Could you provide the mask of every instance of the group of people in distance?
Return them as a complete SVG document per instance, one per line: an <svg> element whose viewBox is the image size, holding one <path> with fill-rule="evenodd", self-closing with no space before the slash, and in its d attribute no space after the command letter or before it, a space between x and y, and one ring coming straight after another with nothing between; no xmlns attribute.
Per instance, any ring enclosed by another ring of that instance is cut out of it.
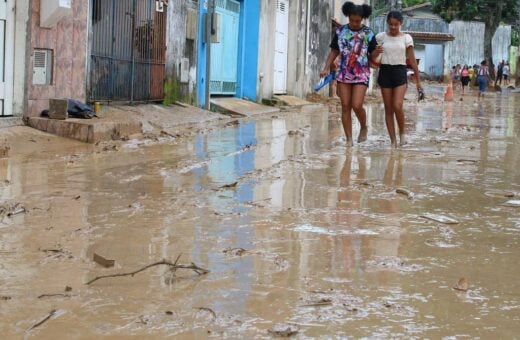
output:
<svg viewBox="0 0 520 340"><path fill-rule="evenodd" d="M461 93L464 97L465 88L472 84L478 85L479 89L478 98L484 95L488 86L491 81L491 71L485 60L483 60L480 65L475 65L471 66L465 65L462 68L460 64L452 67L451 75L451 79L454 85L454 88L458 88L460 83ZM494 85L502 85L502 80L504 81L504 85L509 85L510 67L509 62L502 60L499 64L496 73ZM491 65L492 69L495 65Z"/></svg>
<svg viewBox="0 0 520 340"><path fill-rule="evenodd" d="M363 105L370 77L370 66L376 63L379 67L377 82L381 90L385 112L385 120L392 147L406 145L405 124L405 118L403 108L404 97L407 89L407 59L411 66L418 91L422 91L412 37L400 31L404 19L400 11L390 11L387 16L388 31L375 34L370 28L363 24L363 20L371 16L372 8L368 5L357 5L349 1L342 5L342 12L349 20L348 24L340 27L336 30L330 45L330 50L323 69L320 74L321 77L326 76L337 57L339 59L338 70L336 74L337 92L340 98L342 110L342 122L348 148L353 146L351 110L353 110L360 124L360 131L356 142L361 143L367 140L368 130L366 112ZM394 124L394 118L397 122L398 133ZM399 145L397 139L397 133L399 137Z"/></svg>

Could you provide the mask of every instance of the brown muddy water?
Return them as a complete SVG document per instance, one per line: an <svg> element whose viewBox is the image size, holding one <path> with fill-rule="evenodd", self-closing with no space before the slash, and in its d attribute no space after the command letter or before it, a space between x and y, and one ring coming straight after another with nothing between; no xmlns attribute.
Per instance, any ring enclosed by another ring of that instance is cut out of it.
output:
<svg viewBox="0 0 520 340"><path fill-rule="evenodd" d="M446 104L442 102L406 103L410 145L391 151L380 104L368 106L370 126L369 141L346 150L338 114L325 112L288 113L248 120L185 138L125 142L119 149L80 145L62 150L15 155L1 160L1 195L4 208L0 228L0 333L3 338L67 339L128 338L270 338L277 329L288 330L300 338L324 337L415 338L516 338L520 332L520 208L514 206L520 199L520 95L492 95L480 104L473 98ZM163 259L174 263L180 254L177 264L198 266L211 271L203 276L189 269L172 270L160 264L130 276L104 278L87 285L88 281L101 275L131 272ZM94 253L116 261L113 268L106 268L93 261Z"/></svg>

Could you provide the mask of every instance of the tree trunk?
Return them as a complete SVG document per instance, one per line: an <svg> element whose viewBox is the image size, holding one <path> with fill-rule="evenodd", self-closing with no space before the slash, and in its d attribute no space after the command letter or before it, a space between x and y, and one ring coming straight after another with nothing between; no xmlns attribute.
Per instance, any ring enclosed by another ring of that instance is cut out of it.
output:
<svg viewBox="0 0 520 340"><path fill-rule="evenodd" d="M503 1L498 1L495 3L496 7L494 8L490 8L490 13L486 16L485 21L484 51L484 58L488 60L490 69L493 73L493 69L491 66L493 65L492 44L492 40L495 33L499 25L502 16L503 6Z"/></svg>
<svg viewBox="0 0 520 340"><path fill-rule="evenodd" d="M496 30L498 26L498 24L492 24L496 27L491 27L486 24L484 38L484 59L488 61L488 63L489 69L492 74L489 75L493 78L494 78L494 68L492 67L493 63L492 48L492 39Z"/></svg>

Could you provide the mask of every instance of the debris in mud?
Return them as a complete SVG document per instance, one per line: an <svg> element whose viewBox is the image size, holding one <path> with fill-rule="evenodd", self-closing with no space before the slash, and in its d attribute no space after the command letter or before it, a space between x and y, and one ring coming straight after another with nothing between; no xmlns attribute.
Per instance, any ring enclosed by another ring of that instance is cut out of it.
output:
<svg viewBox="0 0 520 340"><path fill-rule="evenodd" d="M74 200L78 200L82 197L79 195L78 195L74 197Z"/></svg>
<svg viewBox="0 0 520 340"><path fill-rule="evenodd" d="M469 286L468 282L467 281L463 276L462 278L460 278L456 285L452 288L459 291L464 291L464 292L468 290Z"/></svg>
<svg viewBox="0 0 520 340"><path fill-rule="evenodd" d="M415 196L416 195L412 192L406 189L402 188L397 188L396 191L396 193L406 195L408 199L413 200Z"/></svg>
<svg viewBox="0 0 520 340"><path fill-rule="evenodd" d="M167 132L168 131L161 130L160 132L160 136L163 137L168 137L175 138L178 136Z"/></svg>
<svg viewBox="0 0 520 340"><path fill-rule="evenodd" d="M458 221L454 219L443 215L431 214L427 213L429 214L426 214L420 215L420 217L438 222L445 224L459 224L459 221Z"/></svg>
<svg viewBox="0 0 520 340"><path fill-rule="evenodd" d="M137 270L131 272L123 273L119 273L107 275L98 276L91 280L86 283L87 286L98 280L105 278L118 277L129 276L133 276L138 273L155 266L164 265L169 266L171 271L175 271L178 269L190 269L199 275L203 275L209 273L210 271L206 269L200 267L192 263L188 265L177 264L180 257L180 254L176 261L173 263L166 260L162 260L145 266Z"/></svg>
<svg viewBox="0 0 520 340"><path fill-rule="evenodd" d="M367 262L368 267L372 267L376 270L393 270L401 272L412 272L421 270L425 268L420 265L416 264L408 264L400 258L392 256L388 256L384 257L379 257L374 260L371 260Z"/></svg>
<svg viewBox="0 0 520 340"><path fill-rule="evenodd" d="M47 321L53 317L57 312L57 310L55 309L53 309L41 320L29 328L29 330L35 329L36 328L40 326Z"/></svg>
<svg viewBox="0 0 520 340"><path fill-rule="evenodd" d="M96 253L94 253L93 256L93 261L106 268L109 268L114 266L115 264L115 260L106 259L106 258Z"/></svg>
<svg viewBox="0 0 520 340"><path fill-rule="evenodd" d="M165 311L165 314L168 315L173 315L173 312L168 310L169 311Z"/></svg>
<svg viewBox="0 0 520 340"><path fill-rule="evenodd" d="M457 162L460 163L478 163L478 160L468 159L457 159Z"/></svg>
<svg viewBox="0 0 520 340"><path fill-rule="evenodd" d="M66 258L71 259L75 257L72 254L69 250L65 250L60 247L59 248L59 244L57 248L49 249L38 249L41 251L46 253L47 257L56 258Z"/></svg>
<svg viewBox="0 0 520 340"><path fill-rule="evenodd" d="M225 124L226 127L232 126L236 126L240 124L238 120L234 120Z"/></svg>
<svg viewBox="0 0 520 340"><path fill-rule="evenodd" d="M278 271L283 271L287 270L289 266L289 262L281 257L282 256L276 256L274 263L278 269Z"/></svg>
<svg viewBox="0 0 520 340"><path fill-rule="evenodd" d="M271 334L275 336L284 337L290 337L297 334L299 332L300 328L296 325L280 323L275 325L270 329L267 331Z"/></svg>
<svg viewBox="0 0 520 340"><path fill-rule="evenodd" d="M343 305L347 311L352 312L358 312L359 310L358 308L351 305L348 305L344 303Z"/></svg>
<svg viewBox="0 0 520 340"><path fill-rule="evenodd" d="M102 151L108 152L109 151L117 151L120 149L116 146L118 145L108 145L103 147Z"/></svg>
<svg viewBox="0 0 520 340"><path fill-rule="evenodd" d="M198 311L205 311L211 314L212 318L213 321L217 319L217 315L216 314L211 308L205 307L197 307Z"/></svg>
<svg viewBox="0 0 520 340"><path fill-rule="evenodd" d="M246 250L246 249L238 247L239 248L234 248L228 247L222 252L226 254L226 255L237 256L241 256L249 251Z"/></svg>
<svg viewBox="0 0 520 340"><path fill-rule="evenodd" d="M11 300L11 297L9 296L0 296L0 300L4 301Z"/></svg>
<svg viewBox="0 0 520 340"><path fill-rule="evenodd" d="M10 149L10 146L8 145L3 145L1 146L0 147L0 158L8 157Z"/></svg>
<svg viewBox="0 0 520 340"><path fill-rule="evenodd" d="M300 307L312 307L325 306L332 305L332 300L329 298L322 298L317 301L306 303L308 304L300 305Z"/></svg>
<svg viewBox="0 0 520 340"><path fill-rule="evenodd" d="M299 130L290 130L289 132L288 130L288 135L291 136L295 136L299 135L303 136L305 135L304 132L303 132Z"/></svg>
<svg viewBox="0 0 520 340"><path fill-rule="evenodd" d="M218 188L222 189L235 188L238 184L238 182L232 182L234 183L224 185Z"/></svg>
<svg viewBox="0 0 520 340"><path fill-rule="evenodd" d="M510 200L503 204L506 206L511 207L520 207L520 200Z"/></svg>
<svg viewBox="0 0 520 340"><path fill-rule="evenodd" d="M13 204L15 205L0 206L0 217L3 216L11 217L22 213L26 213L28 211L19 203Z"/></svg>
<svg viewBox="0 0 520 340"><path fill-rule="evenodd" d="M71 297L71 295L69 294L60 293L56 293L54 294L43 294L39 296L38 295L38 299L40 299L50 297Z"/></svg>

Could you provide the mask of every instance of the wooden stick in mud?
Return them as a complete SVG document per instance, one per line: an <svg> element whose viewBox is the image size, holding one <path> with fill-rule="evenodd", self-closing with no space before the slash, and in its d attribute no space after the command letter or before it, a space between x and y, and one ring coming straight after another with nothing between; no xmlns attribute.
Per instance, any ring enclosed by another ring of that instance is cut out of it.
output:
<svg viewBox="0 0 520 340"><path fill-rule="evenodd" d="M197 273L197 274L201 275L209 273L209 270L200 267L192 263L189 265L176 264L179 258L174 263L164 260L159 261L145 266L133 272L121 273L106 275L98 276L91 280L86 283L88 285L100 279L113 277L132 276L136 274L152 267L162 265L166 265L170 267L174 271L178 269L190 269Z"/></svg>
<svg viewBox="0 0 520 340"><path fill-rule="evenodd" d="M53 316L54 316L57 311L58 310L54 309L45 317L40 321L32 326L29 330L31 330L38 327L47 321Z"/></svg>

